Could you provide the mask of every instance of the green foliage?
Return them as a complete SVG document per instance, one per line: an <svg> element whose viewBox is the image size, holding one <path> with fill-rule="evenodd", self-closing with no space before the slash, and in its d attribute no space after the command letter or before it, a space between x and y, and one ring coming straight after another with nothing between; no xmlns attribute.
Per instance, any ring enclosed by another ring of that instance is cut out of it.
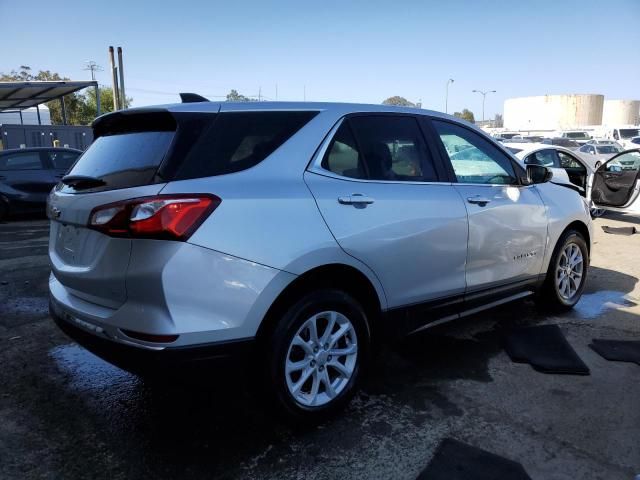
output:
<svg viewBox="0 0 640 480"><path fill-rule="evenodd" d="M74 125L88 125L95 119L97 110L95 88L88 88L82 93L77 92L64 97L67 114L67 124ZM8 74L0 73L0 81L66 81L71 80L67 77L61 77L58 73L40 70L37 74L33 75L30 67L22 65L18 71L13 70ZM105 113L113 111L113 93L111 88L105 87L100 87L101 113ZM63 124L61 102L57 99L46 103L50 112L52 124L57 125ZM128 108L134 99L127 97L125 103Z"/></svg>
<svg viewBox="0 0 640 480"><path fill-rule="evenodd" d="M238 93L238 91L234 89L232 89L228 95L227 93L226 100L226 101L235 102L245 102L256 101L256 100Z"/></svg>
<svg viewBox="0 0 640 480"><path fill-rule="evenodd" d="M467 121L471 123L475 123L475 120L473 112L472 112L466 108L461 111L463 112L456 112L455 111L454 116L462 119Z"/></svg>
<svg viewBox="0 0 640 480"><path fill-rule="evenodd" d="M387 105L398 106L411 107L415 107L415 104L411 102L405 98L400 96L393 96L386 99L382 102L382 104Z"/></svg>

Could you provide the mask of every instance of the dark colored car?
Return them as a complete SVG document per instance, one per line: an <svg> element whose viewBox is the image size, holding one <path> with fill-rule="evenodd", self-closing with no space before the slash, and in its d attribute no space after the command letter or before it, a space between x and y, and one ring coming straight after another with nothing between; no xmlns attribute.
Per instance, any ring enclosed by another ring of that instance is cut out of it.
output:
<svg viewBox="0 0 640 480"><path fill-rule="evenodd" d="M28 148L22 149L0 150L0 221L11 214L35 213L44 211L48 194L66 173L82 153L82 151L69 148Z"/></svg>

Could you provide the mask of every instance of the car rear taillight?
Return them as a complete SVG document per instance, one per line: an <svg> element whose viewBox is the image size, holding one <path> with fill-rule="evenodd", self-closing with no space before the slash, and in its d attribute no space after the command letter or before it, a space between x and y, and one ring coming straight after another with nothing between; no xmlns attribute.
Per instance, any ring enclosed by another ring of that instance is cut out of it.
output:
<svg viewBox="0 0 640 480"><path fill-rule="evenodd" d="M221 202L220 198L214 195L204 194L187 194L183 195L159 195L151 197L143 197L104 205L94 208L89 219L89 228L99 231L107 235L116 237L147 238L185 241L218 206Z"/></svg>

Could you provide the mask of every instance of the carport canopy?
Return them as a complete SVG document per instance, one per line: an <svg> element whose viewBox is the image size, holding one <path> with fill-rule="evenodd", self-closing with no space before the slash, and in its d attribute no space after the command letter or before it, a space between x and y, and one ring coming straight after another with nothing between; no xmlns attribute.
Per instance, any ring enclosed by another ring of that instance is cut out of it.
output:
<svg viewBox="0 0 640 480"><path fill-rule="evenodd" d="M0 82L0 112L21 110L54 100L88 87L97 87L97 81L30 81L26 82Z"/></svg>
<svg viewBox="0 0 640 480"><path fill-rule="evenodd" d="M12 112L19 111L45 103L56 99L60 99L63 109L63 115L64 123L66 123L66 109L64 103L64 96L89 87L93 87L97 89L98 85L97 81L27 81L23 82L0 82L0 112Z"/></svg>

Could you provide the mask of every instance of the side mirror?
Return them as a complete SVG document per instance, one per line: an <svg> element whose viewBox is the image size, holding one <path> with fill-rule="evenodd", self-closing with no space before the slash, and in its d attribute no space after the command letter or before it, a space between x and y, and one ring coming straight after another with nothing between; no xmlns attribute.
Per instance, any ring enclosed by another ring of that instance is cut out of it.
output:
<svg viewBox="0 0 640 480"><path fill-rule="evenodd" d="M551 180L553 176L553 172L549 168L539 165L530 164L526 166L526 174L528 185L535 184L545 183Z"/></svg>

